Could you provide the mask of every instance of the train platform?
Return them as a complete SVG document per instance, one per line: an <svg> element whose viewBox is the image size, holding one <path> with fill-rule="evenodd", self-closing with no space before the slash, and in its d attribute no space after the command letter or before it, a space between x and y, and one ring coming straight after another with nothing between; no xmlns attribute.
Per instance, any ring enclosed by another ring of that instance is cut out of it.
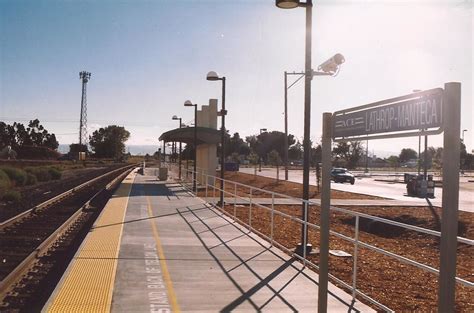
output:
<svg viewBox="0 0 474 313"><path fill-rule="evenodd" d="M187 191L179 184L172 181L157 181L154 169L147 169L144 176L133 172L126 178L105 207L45 306L42 312L235 312L297 312L317 312L318 283L317 274L304 267L296 260L238 224ZM328 301L328 312L369 312L375 311L358 301L353 305L351 296L330 283Z"/></svg>

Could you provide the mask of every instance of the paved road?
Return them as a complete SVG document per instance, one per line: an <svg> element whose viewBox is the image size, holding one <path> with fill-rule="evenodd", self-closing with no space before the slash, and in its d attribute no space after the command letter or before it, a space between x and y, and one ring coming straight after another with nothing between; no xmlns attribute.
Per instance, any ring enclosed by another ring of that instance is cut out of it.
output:
<svg viewBox="0 0 474 313"><path fill-rule="evenodd" d="M396 200L407 201L419 204L426 203L427 200L406 196L406 185L401 183L395 183L376 181L382 177L377 176L376 178L365 177L357 179L355 185L335 183L331 182L331 188L337 190L360 193L388 198ZM459 205L459 209L463 211L474 212L474 182L468 182L468 178L462 177L460 182ZM295 182L302 183L302 170L289 170L289 180ZM435 198L430 201L436 206L441 206L442 200L442 188L435 188ZM270 168L262 168L262 172L257 172L258 175L275 178L276 176L276 169ZM241 172L254 174L254 168L240 168ZM310 185L316 185L316 179L313 170L310 177ZM280 178L284 178L284 171L280 171Z"/></svg>

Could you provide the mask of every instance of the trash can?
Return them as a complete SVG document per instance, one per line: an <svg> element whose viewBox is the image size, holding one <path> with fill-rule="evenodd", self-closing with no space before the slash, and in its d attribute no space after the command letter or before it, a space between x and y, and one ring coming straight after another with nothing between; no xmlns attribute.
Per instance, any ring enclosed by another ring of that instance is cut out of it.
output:
<svg viewBox="0 0 474 313"><path fill-rule="evenodd" d="M416 175L408 173L404 173L404 183L408 183L412 178L416 178Z"/></svg>
<svg viewBox="0 0 474 313"><path fill-rule="evenodd" d="M160 167L162 168L159 168L159 174L158 176L159 180L164 181L166 181L168 178L168 168L164 167Z"/></svg>
<svg viewBox="0 0 474 313"><path fill-rule="evenodd" d="M426 198L427 196L427 189L428 183L427 185L427 180L426 180L422 178L418 180L417 196L421 198Z"/></svg>

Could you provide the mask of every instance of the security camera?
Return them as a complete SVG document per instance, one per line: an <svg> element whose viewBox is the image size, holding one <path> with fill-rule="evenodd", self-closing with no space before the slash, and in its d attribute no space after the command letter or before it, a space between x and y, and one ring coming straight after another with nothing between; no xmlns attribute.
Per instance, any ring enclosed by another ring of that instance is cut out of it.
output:
<svg viewBox="0 0 474 313"><path fill-rule="evenodd" d="M340 65L345 62L345 60L343 55L338 53L320 65L318 67L318 71L323 71L323 72L332 74L335 73Z"/></svg>

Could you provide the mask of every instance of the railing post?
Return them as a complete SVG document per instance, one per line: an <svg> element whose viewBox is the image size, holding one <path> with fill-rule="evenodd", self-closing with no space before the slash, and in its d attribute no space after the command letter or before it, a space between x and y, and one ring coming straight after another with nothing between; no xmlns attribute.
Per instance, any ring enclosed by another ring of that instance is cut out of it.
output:
<svg viewBox="0 0 474 313"><path fill-rule="evenodd" d="M271 213L271 232L270 236L271 240L271 246L273 246L273 242L274 242L273 238L274 232L274 193L272 193Z"/></svg>
<svg viewBox="0 0 474 313"><path fill-rule="evenodd" d="M249 213L249 229L252 230L251 218L252 214L252 188L250 188L250 198Z"/></svg>
<svg viewBox="0 0 474 313"><path fill-rule="evenodd" d="M205 198L207 203L209 202L208 199L208 175L206 175L205 178L205 186L206 184L205 193Z"/></svg>
<svg viewBox="0 0 474 313"><path fill-rule="evenodd" d="M353 301L355 301L356 296L356 292L357 272L357 267L358 249L359 229L359 217L360 216L356 215L355 226L355 236L354 240L355 240L354 246L353 267L353 276L352 293Z"/></svg>
<svg viewBox="0 0 474 313"><path fill-rule="evenodd" d="M237 183L234 182L234 220L236 216L236 209L237 193Z"/></svg>
<svg viewBox="0 0 474 313"><path fill-rule="evenodd" d="M215 202L214 203L215 199L215 197L216 185L215 187L216 181L215 182L216 178L217 177L213 176L213 205Z"/></svg>
<svg viewBox="0 0 474 313"><path fill-rule="evenodd" d="M225 191L224 193L225 187L225 181L226 180L222 179L221 188L222 186L221 194L222 192L222 201L221 205L223 210L224 210L225 202Z"/></svg>
<svg viewBox="0 0 474 313"><path fill-rule="evenodd" d="M308 201L305 201L304 206L304 215L305 217L303 223L304 232L303 241L303 263L305 267L306 265L307 244L308 240L307 224L308 218Z"/></svg>

